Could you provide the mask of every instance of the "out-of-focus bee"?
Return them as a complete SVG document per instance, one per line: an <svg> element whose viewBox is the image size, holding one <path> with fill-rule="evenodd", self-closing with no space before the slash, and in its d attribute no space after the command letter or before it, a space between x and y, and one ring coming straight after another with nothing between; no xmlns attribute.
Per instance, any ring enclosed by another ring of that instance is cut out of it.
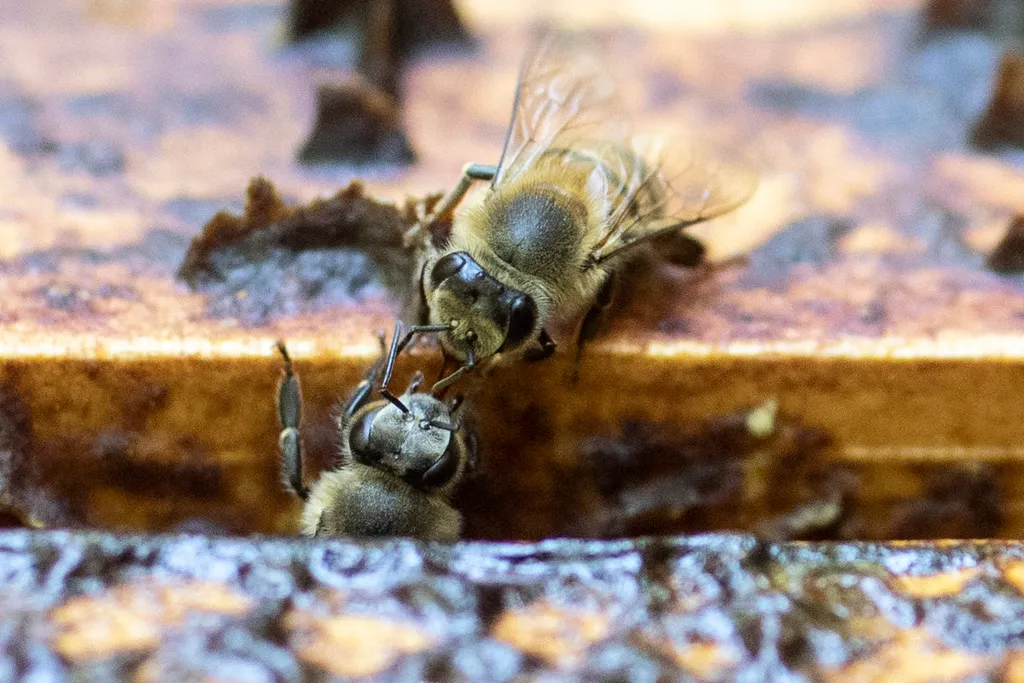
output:
<svg viewBox="0 0 1024 683"><path fill-rule="evenodd" d="M577 340L577 349L594 334L611 299L615 273L639 245L655 243L740 206L755 191L759 176L746 165L730 163L691 144L675 146L669 141L643 141L631 134L606 69L587 46L567 34L549 34L537 44L521 71L511 122L498 165L467 164L461 181L406 238L425 252L419 279L427 323L411 328L408 338L423 332L438 332L445 352L465 364L455 373L459 375L491 355L517 353L540 358L553 354L555 344L544 327L553 321L583 319ZM480 201L454 213L474 181L490 181ZM434 248L438 227L453 221L446 243ZM704 247L689 237L699 262Z"/></svg>
<svg viewBox="0 0 1024 683"><path fill-rule="evenodd" d="M449 502L461 479L476 466L476 436L461 400L443 401L434 394L447 387L435 385L430 393L417 391L424 377L418 372L402 396L394 396L387 388L399 349L400 324L387 354L381 336L381 359L373 365L337 415L341 438L339 466L322 474L310 489L304 485L302 471L302 445L300 433L302 402L299 380L283 342L277 344L284 361L277 402L281 431L282 476L288 489L305 502L300 531L310 536L405 536L433 540L456 540L461 532L462 516ZM382 399L370 400L377 379Z"/></svg>

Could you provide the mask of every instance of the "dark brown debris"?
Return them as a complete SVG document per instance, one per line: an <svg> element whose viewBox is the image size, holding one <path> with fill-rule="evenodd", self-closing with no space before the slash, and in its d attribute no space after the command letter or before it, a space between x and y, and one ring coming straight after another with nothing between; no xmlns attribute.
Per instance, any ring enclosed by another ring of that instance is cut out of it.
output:
<svg viewBox="0 0 1024 683"><path fill-rule="evenodd" d="M18 529L22 528L33 529L39 529L44 528L44 524L36 518L23 506L13 502L10 498L4 495L0 495L0 529Z"/></svg>
<svg viewBox="0 0 1024 683"><path fill-rule="evenodd" d="M981 32L1004 45L1019 47L1024 39L1024 5L1018 0L930 0L922 11L921 27L925 37L947 31L974 31Z"/></svg>
<svg viewBox="0 0 1024 683"><path fill-rule="evenodd" d="M369 82L373 88L398 100L402 92L401 73L404 60L396 43L397 20L395 3L389 0L372 0L366 5L365 18L361 25L361 44L356 67L359 74Z"/></svg>
<svg viewBox="0 0 1024 683"><path fill-rule="evenodd" d="M991 270L1004 275L1017 275L1024 272L1024 216L1018 216L1011 223L1006 233L988 257L986 264Z"/></svg>
<svg viewBox="0 0 1024 683"><path fill-rule="evenodd" d="M793 540L832 540L851 537L855 511L854 496L859 482L855 471L850 468L831 466L825 466L797 477L796 493L798 502L792 503L786 511L756 524L755 529L759 538L772 541ZM773 475L772 482L786 476L781 467Z"/></svg>
<svg viewBox="0 0 1024 683"><path fill-rule="evenodd" d="M743 501L768 509L796 508L766 523L772 538L801 538L838 524L843 514L846 489L833 480L827 482L820 472L820 456L830 443L827 435L776 417L774 401L755 408L732 413L699 425L654 425L642 422L625 423L619 438L594 438L584 444L582 457L603 503L584 515L592 519L588 535L609 536L675 533L710 528L714 519L733 518L736 527L744 525L739 510ZM751 502L746 487L752 470L760 471L756 477L770 481L784 475L790 483L785 488L786 499L773 495L771 485L763 501Z"/></svg>
<svg viewBox="0 0 1024 683"><path fill-rule="evenodd" d="M406 61L414 54L428 48L442 46L466 47L472 42L450 0L292 0L289 31L294 41L316 33L346 28L353 29L359 45L355 68L357 77L338 83L323 83L318 92L318 113L314 129L298 154L299 162L311 164L335 162L359 166L372 164L407 165L415 161L415 155L402 127L399 106L402 90L402 75Z"/></svg>
<svg viewBox="0 0 1024 683"><path fill-rule="evenodd" d="M1024 147L1024 55L1018 52L1006 51L1003 56L996 77L993 94L987 109L975 126L971 136L971 142L979 148L990 149L1003 145Z"/></svg>
<svg viewBox="0 0 1024 683"><path fill-rule="evenodd" d="M343 27L345 18L353 16L357 7L365 3L354 0L292 0L289 4L288 31L289 38L294 41L302 39L317 33Z"/></svg>
<svg viewBox="0 0 1024 683"><path fill-rule="evenodd" d="M0 384L0 528L41 528L43 524L39 517L55 518L51 513L53 507L36 485L37 474L32 467L33 430L31 415L27 406L12 385Z"/></svg>
<svg viewBox="0 0 1024 683"><path fill-rule="evenodd" d="M283 248L296 251L319 248L334 248L346 246L373 246L401 248L403 234L415 218L411 204L401 211L396 206L380 203L366 196L360 183L354 182L327 200L316 200L307 206L290 207L282 201L271 181L259 175L251 181L247 191L247 202L243 215L236 216L224 211L218 212L203 228L202 233L193 240L178 273L179 277L195 288L201 288L205 280L216 275L215 257L220 251L231 248L240 250L254 259L260 258L268 248Z"/></svg>
<svg viewBox="0 0 1024 683"><path fill-rule="evenodd" d="M27 464L28 452L31 444L32 428L31 418L27 407L16 391L7 385L0 384L0 495L9 494L22 484Z"/></svg>
<svg viewBox="0 0 1024 683"><path fill-rule="evenodd" d="M443 47L467 48L474 44L473 37L464 25L452 0L400 0L397 4L397 18L396 39L399 53L406 57L428 49Z"/></svg>
<svg viewBox="0 0 1024 683"><path fill-rule="evenodd" d="M403 235L417 219L418 204L410 199L401 207L377 201L365 195L362 184L354 182L328 199L318 199L304 206L285 205L270 180L256 176L248 186L246 207L241 217L221 210L205 225L201 233L194 238L178 270L178 277L192 288L209 294L209 314L234 316L250 323L259 323L278 315L319 310L357 296L368 279L377 278L402 302L407 295L417 254L403 246ZM371 260L371 270L343 257L344 253L361 255ZM428 208L438 197L431 197L422 202Z"/></svg>
<svg viewBox="0 0 1024 683"><path fill-rule="evenodd" d="M653 251L667 263L683 268L695 268L706 263L706 247L698 238L681 231L667 233L653 240Z"/></svg>
<svg viewBox="0 0 1024 683"><path fill-rule="evenodd" d="M925 490L922 496L906 502L895 510L890 527L884 537L893 540L917 540L955 538L984 538L998 536L1004 520L1004 505L999 473L990 465L964 464L939 468L925 474Z"/></svg>
<svg viewBox="0 0 1024 683"><path fill-rule="evenodd" d="M771 419L767 404L750 411L740 411L697 425L658 425L642 422L626 423L618 437L595 437L583 445L582 458L588 468L586 477L577 475L563 486L566 492L585 489L588 478L597 493L590 497L578 493L572 504L582 525L571 533L584 536L605 537L701 532L713 529L750 529L765 540L847 540L853 538L911 539L986 538L998 536L1005 525L1005 503L1001 484L1010 477L994 466L971 464L913 466L900 474L893 467L892 476L921 482L921 493L881 505L861 487L865 473L856 465L833 461L829 436L780 415Z"/></svg>
<svg viewBox="0 0 1024 683"><path fill-rule="evenodd" d="M983 29L987 23L992 4L991 0L931 0L923 11L923 22L926 29Z"/></svg>
<svg viewBox="0 0 1024 683"><path fill-rule="evenodd" d="M340 162L356 166L365 166L374 164L405 165L414 162L415 154L401 125L399 108L394 96L371 85L361 78L354 78L337 85L320 85L317 96L317 115L313 130L298 153L299 161L309 164Z"/></svg>
<svg viewBox="0 0 1024 683"><path fill-rule="evenodd" d="M102 475L108 485L124 490L152 496L191 499L215 498L226 495L225 490L223 466L192 439L185 436L171 437L164 435L154 436L108 429L100 434L93 446L93 455L99 462Z"/></svg>
<svg viewBox="0 0 1024 683"><path fill-rule="evenodd" d="M289 31L292 40L298 40L322 31L330 31L354 22L368 22L374 15L393 14L394 30L388 32L392 40L390 44L399 57L404 57L424 49L440 45L465 46L472 43L472 38L462 22L451 0L293 0L290 4Z"/></svg>

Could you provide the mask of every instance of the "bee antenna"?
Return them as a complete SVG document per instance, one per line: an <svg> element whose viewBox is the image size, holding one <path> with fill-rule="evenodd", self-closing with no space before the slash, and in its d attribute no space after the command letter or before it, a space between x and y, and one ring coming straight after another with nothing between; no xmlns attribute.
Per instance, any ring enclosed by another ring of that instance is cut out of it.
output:
<svg viewBox="0 0 1024 683"><path fill-rule="evenodd" d="M275 341L275 346L283 358L284 366L284 372L286 376L291 377L293 374L292 361L283 340L279 339Z"/></svg>
<svg viewBox="0 0 1024 683"><path fill-rule="evenodd" d="M400 337L402 333L402 325L401 321L396 321L394 333L389 351L387 355L383 371L383 377L379 387L379 391L381 395L402 412L406 414L410 412L408 407L396 396L387 388L392 375L395 361L400 350Z"/></svg>
<svg viewBox="0 0 1024 683"><path fill-rule="evenodd" d="M447 431L452 432L458 431L458 427L448 423L436 420L432 420L428 421L429 426Z"/></svg>
<svg viewBox="0 0 1024 683"><path fill-rule="evenodd" d="M381 395L402 412L407 414L411 411L401 400L386 389L381 389Z"/></svg>

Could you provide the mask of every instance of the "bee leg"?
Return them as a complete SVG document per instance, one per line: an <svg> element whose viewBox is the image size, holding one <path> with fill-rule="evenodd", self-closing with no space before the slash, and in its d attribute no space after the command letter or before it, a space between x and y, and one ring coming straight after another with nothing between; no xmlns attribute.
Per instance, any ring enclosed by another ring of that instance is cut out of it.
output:
<svg viewBox="0 0 1024 683"><path fill-rule="evenodd" d="M302 411L302 402L301 389L298 376L294 372L291 359L283 342L277 341L277 347L283 358L284 363L281 379L278 386L277 406L279 422L282 428L279 438L279 447L282 459L282 474L285 483L296 496L303 500L308 498L308 488L303 484L302 473L303 450L300 431Z"/></svg>
<svg viewBox="0 0 1024 683"><path fill-rule="evenodd" d="M524 355L524 361L530 363L540 361L550 357L555 352L557 345L551 338L545 329L542 328L537 339L539 346L526 351Z"/></svg>
<svg viewBox="0 0 1024 683"><path fill-rule="evenodd" d="M608 311L612 302L616 283L614 272L604 282L592 306L584 318L576 342L576 352L574 360L571 380L574 385L579 380L579 370L583 353L584 345L595 337L603 327L607 319Z"/></svg>
<svg viewBox="0 0 1024 683"><path fill-rule="evenodd" d="M391 346L387 354L383 369L383 375L378 390L387 400L397 407L404 413L409 413L409 409L388 388L394 369L394 365L398 355L408 346L417 335L428 333L437 333L450 329L450 325L415 325L400 339L403 328L400 319L396 324Z"/></svg>
<svg viewBox="0 0 1024 683"><path fill-rule="evenodd" d="M403 245L407 248L413 248L421 251L426 250L438 239L433 233L435 227L450 222L454 215L454 211L475 181L492 181L497 174L497 165L470 163L463 166L463 174L456 186L436 204L431 213L420 220L407 230L403 236ZM439 241L445 241L442 237Z"/></svg>
<svg viewBox="0 0 1024 683"><path fill-rule="evenodd" d="M468 163L463 168L463 174L456 186L438 203L430 217L424 222L428 226L438 222L451 220L455 209L464 197L475 181L492 181L497 173L497 166L474 163Z"/></svg>

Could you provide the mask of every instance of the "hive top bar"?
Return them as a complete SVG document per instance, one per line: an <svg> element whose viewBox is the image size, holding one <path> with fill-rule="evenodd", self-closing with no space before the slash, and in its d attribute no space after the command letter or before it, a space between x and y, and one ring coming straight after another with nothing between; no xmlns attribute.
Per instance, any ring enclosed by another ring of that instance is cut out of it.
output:
<svg viewBox="0 0 1024 683"><path fill-rule="evenodd" d="M266 175L288 203L303 204L362 178L370 195L397 202L450 187L466 161L494 161L504 138L518 63L528 41L531 14L527 9L492 14L479 3L466 4L466 20L481 42L476 54L425 55L410 66L404 80L404 125L420 162L408 169L303 168L293 160L313 121L317 83L349 74L348 49L330 39L292 48L283 45L283 5L220 1L156 3L77 2L23 3L0 1L0 203L0 356L270 356L272 340L284 335L297 355L374 355L376 328L389 327L401 304L358 253L337 256L355 276L339 296L301 311L272 303L255 319L192 291L174 277L189 242L217 210L240 211L251 176ZM597 41L625 84L623 93L642 130L678 131L750 154L763 173L759 192L740 211L700 227L720 268L699 275L662 265L636 275L596 353L704 356L774 354L852 357L1020 357L1024 355L1022 279L988 272L984 261L1015 215L1024 212L1024 155L1018 151L975 152L965 144L972 124L982 113L1004 45L982 33L921 35L917 3L860 1L832 5L826 17L810 2L773 3L773 13L751 14L747 3L697 3L668 16L660 3L646 3L626 22L583 1L564 3L552 17L594 27ZM293 277L281 289L309 283ZM239 289L240 300L260 288Z"/></svg>

